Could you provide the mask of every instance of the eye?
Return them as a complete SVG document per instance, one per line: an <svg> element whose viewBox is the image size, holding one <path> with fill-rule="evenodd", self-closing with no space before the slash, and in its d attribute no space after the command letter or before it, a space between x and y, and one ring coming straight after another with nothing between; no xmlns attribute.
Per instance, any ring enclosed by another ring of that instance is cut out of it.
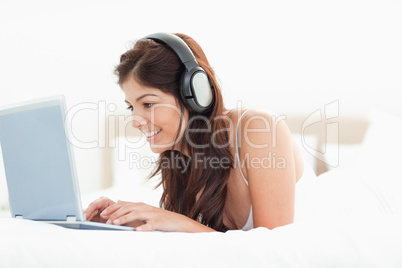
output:
<svg viewBox="0 0 402 268"><path fill-rule="evenodd" d="M133 106L128 106L127 109L131 111L133 111Z"/></svg>
<svg viewBox="0 0 402 268"><path fill-rule="evenodd" d="M144 103L144 105L146 108L150 108L155 104L153 103Z"/></svg>

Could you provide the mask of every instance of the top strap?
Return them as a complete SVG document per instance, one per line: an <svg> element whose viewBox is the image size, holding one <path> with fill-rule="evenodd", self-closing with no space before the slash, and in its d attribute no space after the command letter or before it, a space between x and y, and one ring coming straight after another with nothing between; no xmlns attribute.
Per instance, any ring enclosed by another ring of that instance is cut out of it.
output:
<svg viewBox="0 0 402 268"><path fill-rule="evenodd" d="M246 111L242 113L242 114L238 120L236 128L236 157L239 164L239 169L242 176L246 184L248 185L248 182L245 177L242 171L241 166L239 154L238 143L238 130L240 122L240 121L245 113L249 111L250 110L246 110Z"/></svg>

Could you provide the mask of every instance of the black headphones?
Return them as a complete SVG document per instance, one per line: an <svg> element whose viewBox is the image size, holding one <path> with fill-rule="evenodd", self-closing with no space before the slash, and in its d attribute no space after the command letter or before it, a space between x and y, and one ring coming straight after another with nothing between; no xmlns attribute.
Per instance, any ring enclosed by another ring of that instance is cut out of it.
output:
<svg viewBox="0 0 402 268"><path fill-rule="evenodd" d="M214 100L214 95L210 80L204 69L200 67L188 45L179 37L173 34L167 33L157 33L146 36L145 38L153 40L159 43L167 44L177 55L185 66L186 70L182 75L180 93L182 100L186 107L190 111L202 114L208 112L213 108Z"/></svg>

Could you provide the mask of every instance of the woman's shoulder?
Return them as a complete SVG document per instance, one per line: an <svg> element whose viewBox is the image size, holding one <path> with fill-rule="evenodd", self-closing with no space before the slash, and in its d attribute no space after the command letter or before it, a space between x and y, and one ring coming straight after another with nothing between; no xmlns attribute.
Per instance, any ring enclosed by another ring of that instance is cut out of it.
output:
<svg viewBox="0 0 402 268"><path fill-rule="evenodd" d="M241 148L247 150L247 144L256 144L263 143L265 139L272 140L276 140L278 136L286 140L290 137L287 125L283 120L287 118L283 115L280 115L274 112L250 108L243 108L241 109L236 109L226 110L223 115L227 117L226 121L229 122L228 128L230 129L230 141L231 146Z"/></svg>
<svg viewBox="0 0 402 268"><path fill-rule="evenodd" d="M253 120L255 125L256 124L261 125L261 123L265 124L269 123L271 125L279 120L283 120L285 117L280 115L273 111L268 111L251 108L243 108L239 109L233 109L224 111L224 116L228 116L235 126L239 123L239 119L241 118L241 123L240 121L241 126L247 126L249 127ZM261 122L258 124L257 120Z"/></svg>
<svg viewBox="0 0 402 268"><path fill-rule="evenodd" d="M230 111L234 129L238 137L238 143L246 145L247 144L258 144L266 142L275 146L276 142L282 141L286 143L291 139L291 133L285 121L287 117L272 111L246 108L239 110L234 109ZM261 148L259 145L255 147Z"/></svg>

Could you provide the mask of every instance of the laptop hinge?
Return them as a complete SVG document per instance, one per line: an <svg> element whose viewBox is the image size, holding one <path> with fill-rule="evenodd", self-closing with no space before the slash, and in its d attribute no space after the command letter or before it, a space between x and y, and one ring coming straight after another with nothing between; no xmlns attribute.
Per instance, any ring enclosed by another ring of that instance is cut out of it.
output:
<svg viewBox="0 0 402 268"><path fill-rule="evenodd" d="M76 222L76 217L74 216L67 216L67 222Z"/></svg>
<svg viewBox="0 0 402 268"><path fill-rule="evenodd" d="M15 218L18 219L23 219L23 216L21 215L15 215Z"/></svg>

